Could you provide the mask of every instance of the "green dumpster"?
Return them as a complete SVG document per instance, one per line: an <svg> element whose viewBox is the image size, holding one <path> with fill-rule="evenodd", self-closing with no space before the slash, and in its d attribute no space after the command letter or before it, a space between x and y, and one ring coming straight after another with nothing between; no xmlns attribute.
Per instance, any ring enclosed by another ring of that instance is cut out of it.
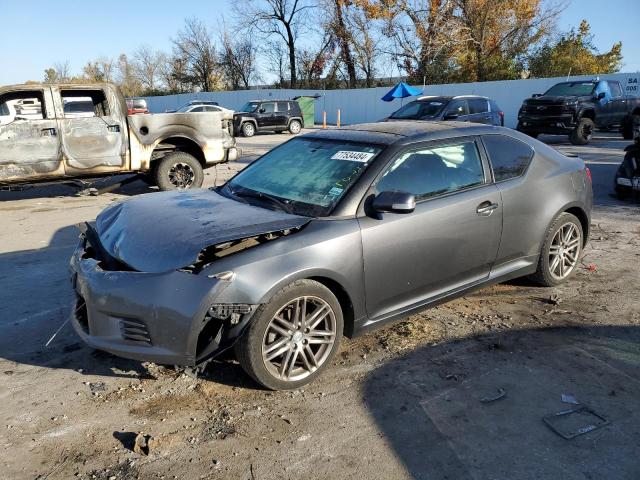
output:
<svg viewBox="0 0 640 480"><path fill-rule="evenodd" d="M308 128L313 127L315 120L315 100L320 96L299 96L292 99L297 101L301 109L303 117L304 127Z"/></svg>

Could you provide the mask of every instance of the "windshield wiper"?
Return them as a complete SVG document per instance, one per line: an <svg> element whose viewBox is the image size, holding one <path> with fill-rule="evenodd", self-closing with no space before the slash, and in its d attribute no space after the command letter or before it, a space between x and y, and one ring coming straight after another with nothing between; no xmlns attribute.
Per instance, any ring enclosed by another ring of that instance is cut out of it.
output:
<svg viewBox="0 0 640 480"><path fill-rule="evenodd" d="M262 192L247 189L245 190L237 191L229 187L230 192L234 195L238 197L243 197L256 198L262 200L267 200L281 209L287 213L292 213L292 206L286 202L272 195Z"/></svg>

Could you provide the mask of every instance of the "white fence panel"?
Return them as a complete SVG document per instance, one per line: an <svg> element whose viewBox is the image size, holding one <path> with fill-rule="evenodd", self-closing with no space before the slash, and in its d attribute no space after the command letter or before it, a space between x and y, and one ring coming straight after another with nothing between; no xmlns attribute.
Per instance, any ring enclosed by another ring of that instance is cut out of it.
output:
<svg viewBox="0 0 640 480"><path fill-rule="evenodd" d="M315 116L315 124L322 124L322 112L326 111L328 124L335 124L337 120L337 111L341 111L341 124L350 124L377 121L386 117L399 108L401 104L410 101L415 97L385 103L380 99L391 87L375 87L377 88L328 90L292 89L262 89L225 92L203 92L152 97L146 97L151 112L157 113L176 109L191 100L204 100L217 101L220 105L237 110L247 101L261 99L287 99L302 95L320 95L316 101ZM517 113L523 100L535 93L542 93L556 83L567 80L566 76L553 78L432 85L426 85L423 95L466 95L473 94L486 96L494 99L505 113L505 126L515 128L517 121ZM619 80L627 94L638 95L640 73L620 73L600 76L601 79ZM570 76L569 80L593 79L595 76ZM420 85L415 86L422 89Z"/></svg>

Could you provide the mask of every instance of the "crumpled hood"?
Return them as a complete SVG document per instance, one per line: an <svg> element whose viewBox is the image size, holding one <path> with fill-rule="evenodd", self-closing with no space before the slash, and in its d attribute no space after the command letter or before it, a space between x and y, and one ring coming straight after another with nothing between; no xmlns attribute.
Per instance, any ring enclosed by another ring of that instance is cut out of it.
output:
<svg viewBox="0 0 640 480"><path fill-rule="evenodd" d="M235 201L210 190L166 192L142 195L113 205L104 210L96 219L96 229L103 247L110 255L138 271L154 273L164 272L188 266L196 261L199 253L206 247L225 242L302 226L309 222L310 218L262 208Z"/></svg>

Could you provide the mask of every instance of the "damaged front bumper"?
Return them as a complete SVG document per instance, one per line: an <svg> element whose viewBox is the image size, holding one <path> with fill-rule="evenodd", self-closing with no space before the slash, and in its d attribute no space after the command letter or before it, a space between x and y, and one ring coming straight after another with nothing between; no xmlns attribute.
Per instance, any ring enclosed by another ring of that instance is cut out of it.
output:
<svg viewBox="0 0 640 480"><path fill-rule="evenodd" d="M93 249L86 236L82 234L81 240L70 261L71 280L76 296L71 322L79 336L90 346L126 358L163 364L193 366L207 361L231 346L247 324L257 306L251 305L223 304L216 303L216 299L229 285L229 281L181 271L172 271L164 273L147 273L117 268L100 257L99 249Z"/></svg>

